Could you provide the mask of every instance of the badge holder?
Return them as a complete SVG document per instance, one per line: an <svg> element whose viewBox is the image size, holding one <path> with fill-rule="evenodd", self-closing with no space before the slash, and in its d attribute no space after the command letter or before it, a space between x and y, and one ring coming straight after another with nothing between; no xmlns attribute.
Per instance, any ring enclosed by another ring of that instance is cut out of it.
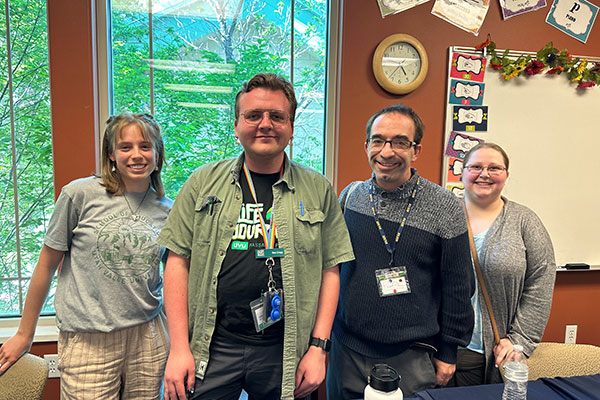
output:
<svg viewBox="0 0 600 400"><path fill-rule="evenodd" d="M273 258L270 258L265 261L269 269L269 274L268 291L262 293L260 297L250 302L250 306L256 331L260 332L283 319L283 289L276 289L272 273L272 268L274 264Z"/></svg>
<svg viewBox="0 0 600 400"><path fill-rule="evenodd" d="M391 266L387 268L376 270L375 273L378 285L380 297L384 297L410 293L411 291L407 275L406 266L396 267Z"/></svg>

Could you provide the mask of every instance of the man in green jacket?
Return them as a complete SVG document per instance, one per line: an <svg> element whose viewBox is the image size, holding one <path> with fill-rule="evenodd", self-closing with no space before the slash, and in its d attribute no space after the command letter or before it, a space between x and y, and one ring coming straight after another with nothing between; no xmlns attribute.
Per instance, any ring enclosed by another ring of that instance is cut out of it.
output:
<svg viewBox="0 0 600 400"><path fill-rule="evenodd" d="M336 196L330 184L321 174L290 161L284 151L293 138L293 125L297 103L291 83L274 74L258 74L245 84L236 97L235 114L235 135L245 151L237 158L213 163L201 167L192 174L179 193L158 242L170 250L164 277L164 291L171 346L165 374L166 399L238 398L243 388L253 399L289 399L305 397L317 388L326 376L325 360L339 292L339 263L354 259L348 234Z"/></svg>

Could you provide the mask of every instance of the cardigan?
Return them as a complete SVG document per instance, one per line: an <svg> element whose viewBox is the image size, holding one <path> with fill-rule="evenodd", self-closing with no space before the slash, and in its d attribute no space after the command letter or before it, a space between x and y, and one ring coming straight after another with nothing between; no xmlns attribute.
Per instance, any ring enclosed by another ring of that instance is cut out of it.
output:
<svg viewBox="0 0 600 400"><path fill-rule="evenodd" d="M548 233L538 216L530 208L503 198L505 203L502 211L489 228L479 255L480 265L490 297L500 337L508 337L512 343L523 345L525 355L530 356L542 337L549 316L556 273L556 268L553 247ZM490 318L486 307L482 305L483 338L486 362L485 383L502 382L499 370L494 366L495 360L493 353L494 341ZM484 298L480 291L479 298L480 304L484 305Z"/></svg>

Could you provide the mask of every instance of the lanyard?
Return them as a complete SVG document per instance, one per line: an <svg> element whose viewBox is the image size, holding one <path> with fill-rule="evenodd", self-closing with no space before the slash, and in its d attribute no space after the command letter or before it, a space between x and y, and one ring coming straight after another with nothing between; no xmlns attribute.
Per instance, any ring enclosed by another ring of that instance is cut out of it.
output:
<svg viewBox="0 0 600 400"><path fill-rule="evenodd" d="M276 223L273 217L274 204L272 208L270 220L270 226L271 227L267 228L261 212L259 212L259 218L261 230L262 231L265 249L272 249L274 248L276 232ZM244 162L243 167L244 172L247 179L249 188L256 205L258 205L258 201L252 178L250 172L247 167L246 162ZM283 164L279 175L281 176L283 173Z"/></svg>
<svg viewBox="0 0 600 400"><path fill-rule="evenodd" d="M259 212L259 219L265 247L266 250L275 248L276 224L274 217L274 203L271 208L270 227L267 229L266 225L261 212ZM270 292L274 292L276 283L274 279L272 270L275 262L272 256L267 256L265 263L268 268L269 274L268 287ZM247 179L249 188L256 205L258 206L258 201L256 193L250 172L245 161L244 160L243 169ZM280 172L280 176L283 176L283 163Z"/></svg>
<svg viewBox="0 0 600 400"><path fill-rule="evenodd" d="M382 227L378 216L375 209L374 197L374 190L372 182L369 187L369 193L370 205L376 225L382 238L387 250L390 255L390 260L389 265L392 266L395 251L405 224L411 210L412 205L416 196L418 188L420 178L417 178L416 184L408 201L408 204L403 216L400 224L395 238L394 247L392 248L388 240Z"/></svg>

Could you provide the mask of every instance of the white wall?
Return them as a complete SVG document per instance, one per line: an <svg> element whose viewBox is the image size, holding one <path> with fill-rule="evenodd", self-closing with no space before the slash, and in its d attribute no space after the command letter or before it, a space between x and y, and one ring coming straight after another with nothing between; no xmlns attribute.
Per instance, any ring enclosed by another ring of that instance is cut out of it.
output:
<svg viewBox="0 0 600 400"><path fill-rule="evenodd" d="M600 87L579 89L564 75L550 75L522 76L507 81L501 78L499 72L487 69L485 80L485 91L483 104L488 106L488 132L466 133L499 144L507 151L510 158L510 175L503 194L510 199L528 206L538 214L550 233L555 249L557 266L570 262L585 262L591 265L600 265Z"/></svg>

